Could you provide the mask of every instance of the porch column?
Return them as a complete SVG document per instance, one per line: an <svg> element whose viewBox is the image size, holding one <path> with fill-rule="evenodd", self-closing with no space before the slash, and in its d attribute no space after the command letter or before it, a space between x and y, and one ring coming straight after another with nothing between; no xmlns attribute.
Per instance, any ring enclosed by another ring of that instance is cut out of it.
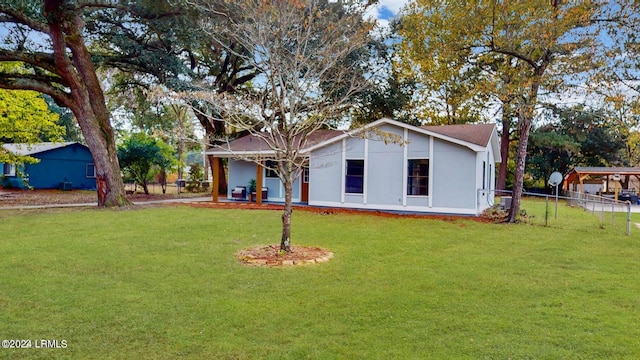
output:
<svg viewBox="0 0 640 360"><path fill-rule="evenodd" d="M217 157L212 157L213 164L212 185L212 200L215 204L219 202L219 176L220 178L219 163L220 159Z"/></svg>
<svg viewBox="0 0 640 360"><path fill-rule="evenodd" d="M263 176L263 167L261 163L257 163L256 166L256 204L261 205L262 203L262 198Z"/></svg>

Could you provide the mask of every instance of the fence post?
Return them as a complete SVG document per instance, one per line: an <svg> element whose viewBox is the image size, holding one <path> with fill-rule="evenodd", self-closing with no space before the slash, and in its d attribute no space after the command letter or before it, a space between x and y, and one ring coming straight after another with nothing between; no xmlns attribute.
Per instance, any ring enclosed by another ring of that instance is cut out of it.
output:
<svg viewBox="0 0 640 360"><path fill-rule="evenodd" d="M627 207L627 236L630 236L631 222L631 204L628 200L626 203Z"/></svg>
<svg viewBox="0 0 640 360"><path fill-rule="evenodd" d="M545 211L545 226L548 226L548 209L549 197L547 194L546 198Z"/></svg>
<svg viewBox="0 0 640 360"><path fill-rule="evenodd" d="M612 203L612 226L614 226L615 214L615 199Z"/></svg>

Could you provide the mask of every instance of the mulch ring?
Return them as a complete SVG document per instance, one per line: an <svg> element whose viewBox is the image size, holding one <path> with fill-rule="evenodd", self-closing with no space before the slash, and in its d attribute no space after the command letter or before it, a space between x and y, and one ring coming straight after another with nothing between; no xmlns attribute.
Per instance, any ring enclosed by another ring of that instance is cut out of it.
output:
<svg viewBox="0 0 640 360"><path fill-rule="evenodd" d="M305 265L326 262L333 258L333 253L327 250L318 247L302 246L291 246L291 252L284 252L279 250L279 245L276 244L272 245L261 245L243 249L236 253L236 257L242 264L250 266L284 266Z"/></svg>
<svg viewBox="0 0 640 360"><path fill-rule="evenodd" d="M410 213L397 213L374 210L365 210L341 208L333 208L306 206L294 206L294 210L298 210L310 212L322 215L335 215L342 214L365 215L370 215L388 218L420 218L455 222L459 220L467 220L485 223L494 223L493 219L480 216L479 217L471 216L439 215ZM189 202L180 204L198 208L227 209L267 210L277 210L282 211L284 207L280 204L267 203L261 204L242 202L222 202L218 203L208 202Z"/></svg>

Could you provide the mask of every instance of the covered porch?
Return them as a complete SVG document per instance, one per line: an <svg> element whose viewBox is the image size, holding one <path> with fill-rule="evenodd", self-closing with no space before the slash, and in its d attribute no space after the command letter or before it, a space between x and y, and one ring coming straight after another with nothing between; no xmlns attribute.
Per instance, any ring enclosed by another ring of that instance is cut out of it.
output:
<svg viewBox="0 0 640 360"><path fill-rule="evenodd" d="M635 197L637 200L637 195L640 191L640 168L626 167L576 167L564 177L564 189L577 192L612 197L617 200L622 197L626 198L621 200L630 200L626 197Z"/></svg>
<svg viewBox="0 0 640 360"><path fill-rule="evenodd" d="M209 158L213 165L213 169L220 169L219 163L227 157L228 190L226 195L223 199L224 194L212 193L212 202L235 201L253 202L259 204L266 202L282 203L285 199L285 191L284 186L273 170L274 166L273 161L268 159L260 160L248 160L238 159L234 157L217 154ZM309 172L306 166L293 184L292 202L304 204L308 202L309 184ZM212 188L217 188L222 174L217 170L212 173Z"/></svg>

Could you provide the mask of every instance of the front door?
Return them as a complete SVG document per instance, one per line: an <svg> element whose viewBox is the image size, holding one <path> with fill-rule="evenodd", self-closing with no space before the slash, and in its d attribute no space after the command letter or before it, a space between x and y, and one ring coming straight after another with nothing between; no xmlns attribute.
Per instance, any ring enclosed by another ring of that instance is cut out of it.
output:
<svg viewBox="0 0 640 360"><path fill-rule="evenodd" d="M301 201L304 202L308 202L309 184L309 168L304 166L303 171L302 181L301 188Z"/></svg>

